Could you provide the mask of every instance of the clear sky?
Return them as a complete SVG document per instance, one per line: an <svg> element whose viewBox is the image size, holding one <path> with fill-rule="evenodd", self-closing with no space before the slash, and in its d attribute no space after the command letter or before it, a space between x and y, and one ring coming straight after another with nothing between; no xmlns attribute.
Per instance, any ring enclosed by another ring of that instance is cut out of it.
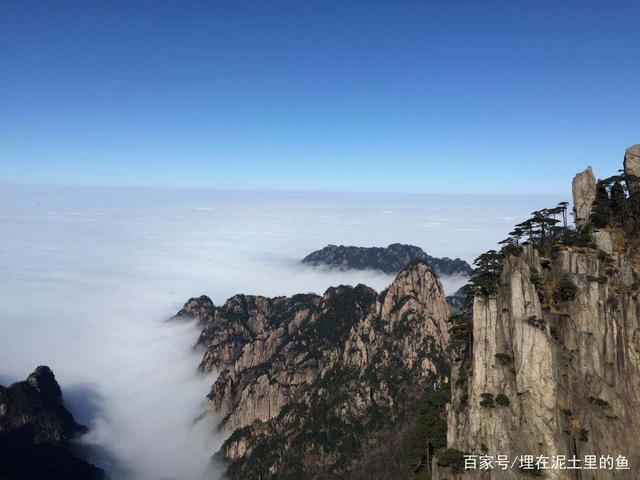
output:
<svg viewBox="0 0 640 480"><path fill-rule="evenodd" d="M4 0L0 4L0 183L177 186L254 189L436 192L565 193L572 174L590 164L604 177L620 168L624 148L640 141L640 2L636 1L343 1L122 1L93 2Z"/></svg>

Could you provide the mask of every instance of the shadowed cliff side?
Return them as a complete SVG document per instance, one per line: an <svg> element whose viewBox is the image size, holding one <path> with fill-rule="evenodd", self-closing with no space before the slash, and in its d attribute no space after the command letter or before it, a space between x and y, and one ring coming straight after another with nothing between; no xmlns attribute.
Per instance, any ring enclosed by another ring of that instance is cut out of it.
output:
<svg viewBox="0 0 640 480"><path fill-rule="evenodd" d="M0 386L0 477L4 480L51 479L86 480L96 480L105 478L103 471L74 455L69 449L69 442L77 435L85 432L86 428L76 423L71 414L64 406L62 400L62 393L52 371L47 366L40 366L24 381L15 383L8 387Z"/></svg>

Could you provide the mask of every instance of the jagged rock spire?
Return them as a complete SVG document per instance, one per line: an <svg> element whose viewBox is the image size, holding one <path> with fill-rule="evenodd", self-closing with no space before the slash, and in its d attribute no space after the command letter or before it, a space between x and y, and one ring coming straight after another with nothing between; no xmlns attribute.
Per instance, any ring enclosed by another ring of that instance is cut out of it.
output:
<svg viewBox="0 0 640 480"><path fill-rule="evenodd" d="M62 393L53 373L48 366L38 366L33 373L28 376L27 381L34 389L47 398L54 401L61 402L62 400Z"/></svg>
<svg viewBox="0 0 640 480"><path fill-rule="evenodd" d="M578 228L584 227L589 221L593 202L596 196L596 179L591 167L589 167L575 176L572 183L572 189L574 208L575 223Z"/></svg>
<svg viewBox="0 0 640 480"><path fill-rule="evenodd" d="M638 214L640 214L640 180L629 180L629 177L636 177L640 178L640 144L637 144L626 149L624 159L624 170L626 175L628 176L627 183L631 196L634 197L632 202Z"/></svg>

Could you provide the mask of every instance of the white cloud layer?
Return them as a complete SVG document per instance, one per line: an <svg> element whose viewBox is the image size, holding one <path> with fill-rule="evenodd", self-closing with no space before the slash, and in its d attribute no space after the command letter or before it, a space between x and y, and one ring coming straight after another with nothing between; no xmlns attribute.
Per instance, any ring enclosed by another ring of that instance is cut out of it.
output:
<svg viewBox="0 0 640 480"><path fill-rule="evenodd" d="M417 244L434 256L460 256L469 260L504 237L514 222L534 209L553 204L557 198L523 197L517 198L460 196L296 194L170 190L149 190L45 187L0 187L0 384L22 379L39 364L51 365L77 418L93 428L82 443L94 446L92 456L117 479L139 480L215 478L221 467L209 466L209 459L224 439L214 431L215 418L193 421L203 410L203 402L214 377L195 373L201 355L191 349L198 335L196 324L168 324L163 321L178 310L188 297L207 293L218 305L234 293L289 295L300 292L322 292L331 285L365 283L380 291L392 277L372 272L339 272L301 266L297 260L328 243L381 247L394 242ZM449 293L461 285L460 279L442 279Z"/></svg>

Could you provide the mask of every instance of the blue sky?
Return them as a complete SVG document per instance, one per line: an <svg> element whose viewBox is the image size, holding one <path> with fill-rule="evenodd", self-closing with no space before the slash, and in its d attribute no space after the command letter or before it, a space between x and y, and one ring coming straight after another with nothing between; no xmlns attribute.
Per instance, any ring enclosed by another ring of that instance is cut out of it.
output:
<svg viewBox="0 0 640 480"><path fill-rule="evenodd" d="M640 141L640 2L451 1L355 1L83 2L7 1L0 3L0 183L170 186L242 189L507 193L566 193L572 174L590 164L604 177L620 168L624 148Z"/></svg>

